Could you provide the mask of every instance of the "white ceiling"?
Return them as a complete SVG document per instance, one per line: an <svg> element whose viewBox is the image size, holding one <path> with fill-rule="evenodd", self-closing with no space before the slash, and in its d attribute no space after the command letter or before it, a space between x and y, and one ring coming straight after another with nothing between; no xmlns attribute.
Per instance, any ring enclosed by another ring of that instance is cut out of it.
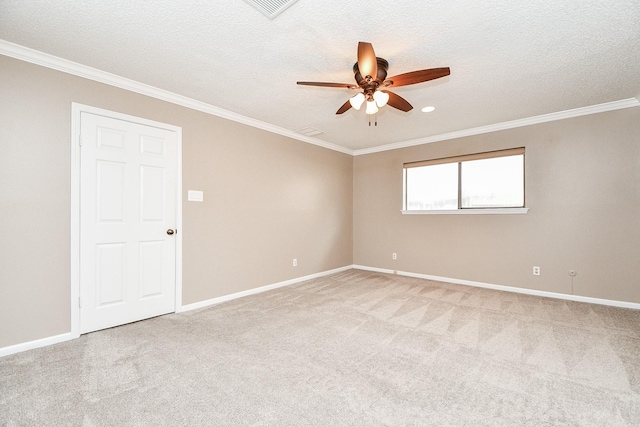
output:
<svg viewBox="0 0 640 427"><path fill-rule="evenodd" d="M471 0L389 1L299 0L271 21L243 0L148 0L0 0L0 39L131 79L289 130L311 126L325 132L315 138L355 151L592 105L640 97L640 2L636 0L530 0L526 1L487 0L480 2ZM415 106L408 114L386 106L378 114L378 127L369 127L363 109L335 116L335 112L355 91L295 85L297 80L354 83L352 70L359 40L373 43L377 56L389 60L389 76L426 68L451 67L450 77L393 90ZM436 106L436 112L425 114L419 110L426 105Z"/></svg>

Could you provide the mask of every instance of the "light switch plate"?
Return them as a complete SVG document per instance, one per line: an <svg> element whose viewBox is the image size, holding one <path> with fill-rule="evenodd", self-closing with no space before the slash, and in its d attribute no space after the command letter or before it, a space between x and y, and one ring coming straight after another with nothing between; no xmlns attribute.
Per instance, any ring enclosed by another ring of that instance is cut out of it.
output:
<svg viewBox="0 0 640 427"><path fill-rule="evenodd" d="M188 201L192 201L201 202L203 201L203 191L188 190Z"/></svg>

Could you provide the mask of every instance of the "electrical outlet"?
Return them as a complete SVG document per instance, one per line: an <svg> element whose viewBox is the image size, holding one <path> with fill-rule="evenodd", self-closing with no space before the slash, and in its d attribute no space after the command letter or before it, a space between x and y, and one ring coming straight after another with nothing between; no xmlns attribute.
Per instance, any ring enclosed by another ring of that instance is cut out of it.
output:
<svg viewBox="0 0 640 427"><path fill-rule="evenodd" d="M297 267L298 264L297 259L293 259L293 267Z"/></svg>
<svg viewBox="0 0 640 427"><path fill-rule="evenodd" d="M392 259L395 260L397 259L397 253L392 253Z"/></svg>
<svg viewBox="0 0 640 427"><path fill-rule="evenodd" d="M533 269L533 275L540 275L540 267L536 266L534 266Z"/></svg>

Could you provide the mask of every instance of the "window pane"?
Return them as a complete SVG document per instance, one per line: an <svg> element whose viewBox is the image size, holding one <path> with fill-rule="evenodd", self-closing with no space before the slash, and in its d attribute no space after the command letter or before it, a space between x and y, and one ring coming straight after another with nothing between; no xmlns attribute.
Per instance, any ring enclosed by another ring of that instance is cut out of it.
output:
<svg viewBox="0 0 640 427"><path fill-rule="evenodd" d="M407 210L450 210L458 208L457 198L458 194L458 163L450 163L437 165L411 168L406 169L406 196Z"/></svg>
<svg viewBox="0 0 640 427"><path fill-rule="evenodd" d="M508 207L524 207L524 161L523 155L512 156L461 162L461 193L462 197L461 206L465 208Z"/></svg>

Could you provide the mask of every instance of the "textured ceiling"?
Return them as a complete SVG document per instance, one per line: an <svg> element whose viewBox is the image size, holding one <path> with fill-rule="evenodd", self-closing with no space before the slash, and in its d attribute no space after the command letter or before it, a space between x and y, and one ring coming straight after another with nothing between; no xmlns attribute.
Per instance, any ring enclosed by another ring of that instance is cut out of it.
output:
<svg viewBox="0 0 640 427"><path fill-rule="evenodd" d="M492 0L370 1L360 2L299 0L272 21L244 1L141 0L0 0L0 38L17 44L179 94L292 131L311 126L325 132L313 137L354 150L390 144L602 103L640 96L640 2L636 0L535 0L525 1ZM352 83L358 41L372 42L378 56L389 60L389 76L426 68L450 66L452 75L438 80L394 89L415 107L408 114L385 106L378 115L378 127L369 127L363 109L338 116L334 113L354 91L295 85L298 80ZM436 106L436 112L425 114L419 110L426 105Z"/></svg>

